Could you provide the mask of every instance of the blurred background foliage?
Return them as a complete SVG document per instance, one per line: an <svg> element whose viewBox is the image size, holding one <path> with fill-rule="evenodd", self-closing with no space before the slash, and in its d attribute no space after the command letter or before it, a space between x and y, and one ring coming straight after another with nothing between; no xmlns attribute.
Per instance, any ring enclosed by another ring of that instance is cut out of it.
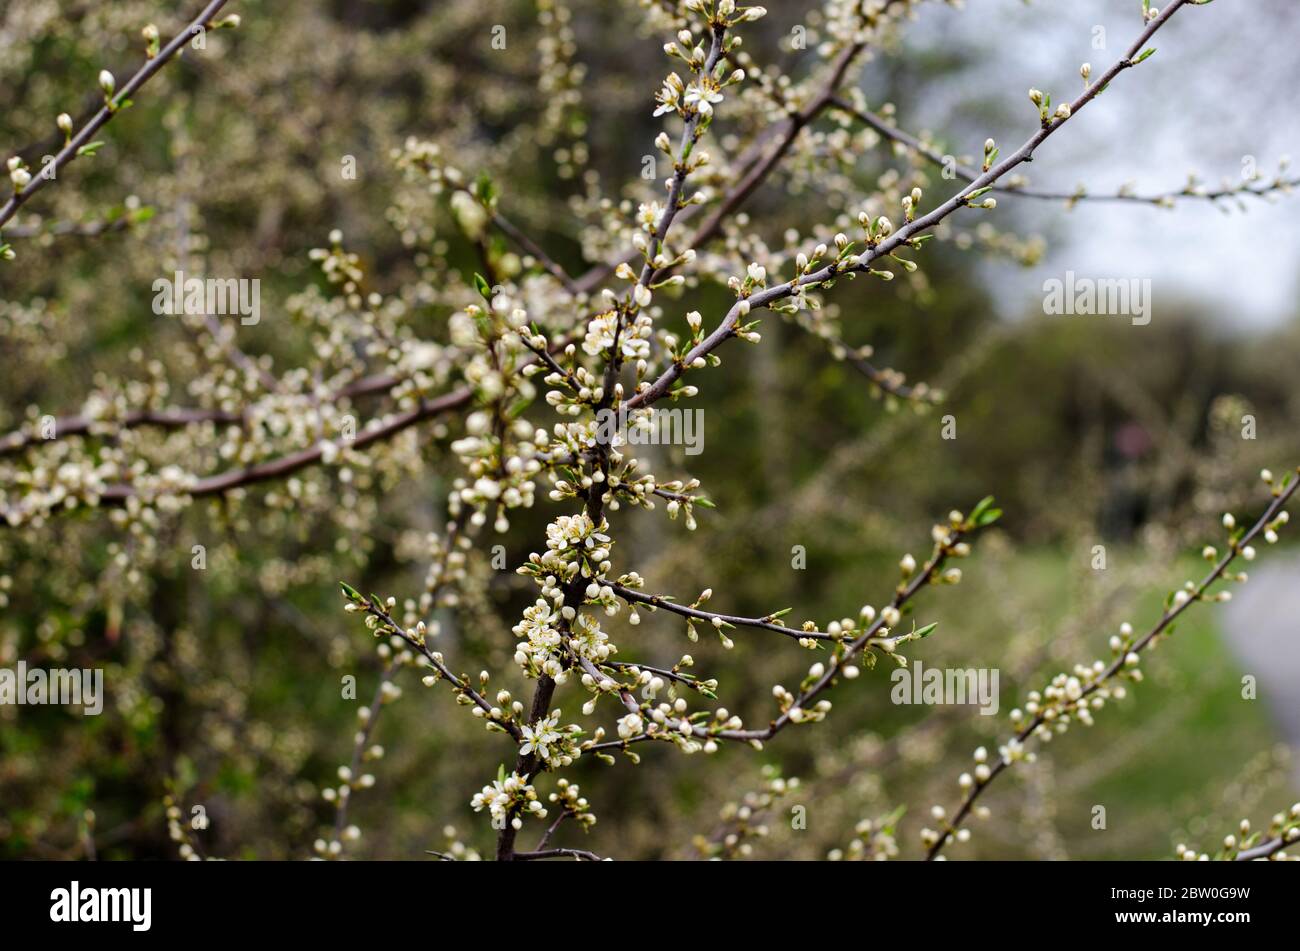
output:
<svg viewBox="0 0 1300 951"><path fill-rule="evenodd" d="M1294 313L1266 332L1237 333L1232 320L1164 287L1149 327L1109 318L995 317L982 245L1029 242L1012 199L968 252L952 239L929 246L924 281L842 285L830 295L853 344L872 343L882 361L949 393L939 410L890 407L815 338L769 314L761 347L735 350L702 380L705 454L653 449L655 472L695 474L718 505L691 535L656 513L615 512L618 567L642 571L650 589L688 597L709 585L715 609L758 615L792 604L795 618L831 619L888 598L901 553L927 551L930 521L993 493L1007 514L965 565L966 581L923 598L917 620L940 625L917 655L926 665L999 668L1002 711L892 706L886 669L836 691L829 723L785 733L760 753L742 748L689 757L649 745L638 768L583 761L568 773L591 799L599 824L566 843L627 859L707 855L735 824L718 811L764 785L764 764L803 782L768 810L753 856L815 859L848 844L854 823L908 805L899 842L912 857L931 802L951 803L973 747L1006 739L1006 712L1058 670L1099 655L1122 620L1150 624L1165 593L1199 570L1194 552L1216 538L1219 513L1260 511L1257 470L1300 461L1294 369L1300 361L1300 321ZM665 62L635 3L572 4L580 104L531 129L555 102L538 65L561 5L505 0L247 0L234 5L244 24L164 70L108 129L100 156L75 163L16 222L40 234L59 224L127 215L134 224L101 237L27 237L0 276L0 428L80 406L92 382L161 378L179 395L204 350L187 329L150 313L150 284L184 253L199 254L211 271L261 278L264 320L238 332L241 348L291 367L311 357L288 315L288 299L321 281L306 255L340 227L375 287L391 294L419 280L430 255L472 275L476 251L452 229L404 227L430 199L407 188L389 155L409 134L431 139L494 178L513 219L576 273L597 187L617 197L659 128L649 106ZM419 593L425 572L423 533L436 528L454 466L446 447L457 426L433 422L418 430L419 471L381 467L348 487L322 469L296 476L321 488L323 504L292 505L274 485L169 518L123 578L113 559L122 541L98 512L0 535L0 663L105 668L109 697L104 715L87 719L57 707L0 708L0 857L99 858L174 859L161 799L204 805L212 825L189 834L203 856L303 858L334 813L319 793L350 754L357 713L379 676L373 643L340 609L336 579L401 598ZM1265 816L1292 786L1266 702L1246 702L1215 611L1198 609L1148 666L1150 678L1087 732L1078 727L987 797L994 815L954 857L1167 857L1181 835L1214 841L1243 815ZM365 835L350 856L416 858L445 845L444 826L489 855L494 832L468 799L514 751L407 670L375 730L387 753L351 809ZM94 109L96 72L134 69L141 25L155 20L168 36L188 10L148 0L23 0L0 11L0 140L33 162L55 145L54 115ZM542 502L500 539L485 532L471 561L483 590L443 616L442 648L457 670L503 669L516 692L511 625L532 596L525 582L488 564L488 546L504 543L512 567L536 548L552 507ZM687 643L682 626L661 614L610 632L648 662L671 663L689 649L730 708L757 723L769 716L771 684L796 682L809 658L757 636L738 636L735 651ZM843 211L835 182L820 190L796 169L769 182L744 209L762 241ZM912 62L884 52L871 67L869 99L907 105L970 52ZM785 2L746 36L751 55L802 73L785 33L812 5ZM842 174L867 183L898 163L882 148ZM446 310L414 309L420 333L442 335ZM720 314L726 292L703 287L690 306ZM340 700L340 677L358 677L359 701ZM1108 806L1108 832L1091 829L1092 805ZM489 48L491 25L507 26L507 50ZM191 570L192 545L207 546L208 570ZM980 108L998 116L1004 90L993 88ZM956 417L957 439L939 438L943 414ZM807 829L791 828L792 805L807 806ZM1242 415L1258 420L1258 439L1241 439ZM1096 544L1107 546L1107 569L1091 569ZM952 122L979 125L966 100ZM357 160L356 180L339 175L344 155ZM792 568L793 546L806 549L806 569Z"/></svg>

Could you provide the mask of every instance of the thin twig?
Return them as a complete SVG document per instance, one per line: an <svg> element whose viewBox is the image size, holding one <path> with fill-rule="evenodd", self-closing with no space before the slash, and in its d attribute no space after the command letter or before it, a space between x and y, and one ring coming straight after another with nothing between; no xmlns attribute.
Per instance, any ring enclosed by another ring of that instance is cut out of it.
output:
<svg viewBox="0 0 1300 951"><path fill-rule="evenodd" d="M229 0L212 0L189 24L162 48L157 55L149 59L112 96L114 107L110 109L107 103L96 112L81 129L71 136L65 145L54 157L24 188L16 192L0 208L0 228L14 216L20 207L61 172L64 166L77 156L79 149L88 144L96 132L110 121L120 110L119 104L128 99L170 60L179 53L196 32L207 27Z"/></svg>

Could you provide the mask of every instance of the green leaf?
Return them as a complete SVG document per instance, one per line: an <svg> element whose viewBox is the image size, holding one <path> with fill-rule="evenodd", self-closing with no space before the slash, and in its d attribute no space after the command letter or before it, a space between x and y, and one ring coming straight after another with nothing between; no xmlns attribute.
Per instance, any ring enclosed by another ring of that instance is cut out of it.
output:
<svg viewBox="0 0 1300 951"><path fill-rule="evenodd" d="M479 176L476 182L475 189L476 196L486 205L490 207L495 206L497 195L495 187L489 175L484 171Z"/></svg>
<svg viewBox="0 0 1300 951"><path fill-rule="evenodd" d="M1003 514L1001 509L994 508L994 496L985 496L975 507L970 514L969 522L977 527L982 527L994 523Z"/></svg>
<svg viewBox="0 0 1300 951"><path fill-rule="evenodd" d="M475 286L479 294L483 297L485 301L491 302L491 288L487 280L480 274L475 271L474 278Z"/></svg>
<svg viewBox="0 0 1300 951"><path fill-rule="evenodd" d="M891 813L880 821L880 825L883 831L892 834L894 827L907 811L906 805L900 805L894 809Z"/></svg>
<svg viewBox="0 0 1300 951"><path fill-rule="evenodd" d="M916 639L922 639L927 637L938 627L938 622L934 622L918 630L914 630L911 636Z"/></svg>
<svg viewBox="0 0 1300 951"><path fill-rule="evenodd" d="M345 582L341 581L339 583L343 595L350 600L354 602L360 602L362 598L358 591Z"/></svg>
<svg viewBox="0 0 1300 951"><path fill-rule="evenodd" d="M1133 65L1139 64L1151 56L1157 51L1155 47L1144 50L1136 59L1133 60Z"/></svg>
<svg viewBox="0 0 1300 951"><path fill-rule="evenodd" d="M76 154L79 157L92 157L106 144L101 140L88 143L78 148Z"/></svg>

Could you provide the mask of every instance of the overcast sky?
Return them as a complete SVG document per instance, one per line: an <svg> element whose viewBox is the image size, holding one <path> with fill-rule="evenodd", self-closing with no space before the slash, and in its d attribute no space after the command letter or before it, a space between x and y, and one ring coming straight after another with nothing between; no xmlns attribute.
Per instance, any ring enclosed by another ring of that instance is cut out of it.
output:
<svg viewBox="0 0 1300 951"><path fill-rule="evenodd" d="M1253 155L1264 174L1271 176L1281 155L1300 156L1300 132L1295 95L1300 66L1294 53L1300 36L1300 5L1293 0L1218 0L1210 5L1184 8L1155 36L1156 55L1126 75L1038 150L1028 173L1035 186L1069 191L1082 181L1094 192L1112 192L1129 180L1143 193L1181 188L1192 169L1213 186L1226 177L1240 178L1244 156ZM1053 240L1047 260L1033 271L996 269L999 304L1010 315L1040 305L1043 281L1072 268L1079 276L1152 278L1157 320L1160 299L1190 298L1200 302L1224 328L1273 326L1297 314L1300 192L1273 205L1249 199L1249 212L1226 215L1205 201L1182 201L1174 212L1144 206L1084 205L1067 214L1061 205L1018 199L1003 202ZM1026 96L1030 86L1051 92L1056 103L1080 92L1079 64L1091 61L1095 75L1119 58L1141 30L1140 0L968 0L965 11L927 4L907 34L908 56L955 48L986 53L984 61L945 80L941 95L929 97L925 115L899 118L904 126L943 129L965 116L967 124L975 102L999 94L1012 105L1004 128L987 129L1007 152L1033 132L1034 112ZM1105 27L1107 49L1095 50L1092 45L1095 26ZM961 145L973 152L981 147L975 133Z"/></svg>

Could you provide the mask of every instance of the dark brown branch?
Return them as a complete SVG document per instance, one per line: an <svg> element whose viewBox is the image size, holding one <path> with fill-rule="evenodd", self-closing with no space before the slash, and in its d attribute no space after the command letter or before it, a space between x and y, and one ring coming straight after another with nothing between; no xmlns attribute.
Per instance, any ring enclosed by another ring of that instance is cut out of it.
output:
<svg viewBox="0 0 1300 951"><path fill-rule="evenodd" d="M514 861L531 861L565 857L572 858L582 861L590 861L597 862L606 860L593 852L569 848L557 848L547 850L528 852L515 852L512 857Z"/></svg>
<svg viewBox="0 0 1300 951"><path fill-rule="evenodd" d="M611 588L617 596L631 603L638 603L704 622L711 626L716 618L727 624L771 631L797 640L806 639L835 642L843 638L818 631L803 631L776 623L771 615L760 618L751 618L710 612L677 603L659 595L650 595L616 584L610 584Z"/></svg>

